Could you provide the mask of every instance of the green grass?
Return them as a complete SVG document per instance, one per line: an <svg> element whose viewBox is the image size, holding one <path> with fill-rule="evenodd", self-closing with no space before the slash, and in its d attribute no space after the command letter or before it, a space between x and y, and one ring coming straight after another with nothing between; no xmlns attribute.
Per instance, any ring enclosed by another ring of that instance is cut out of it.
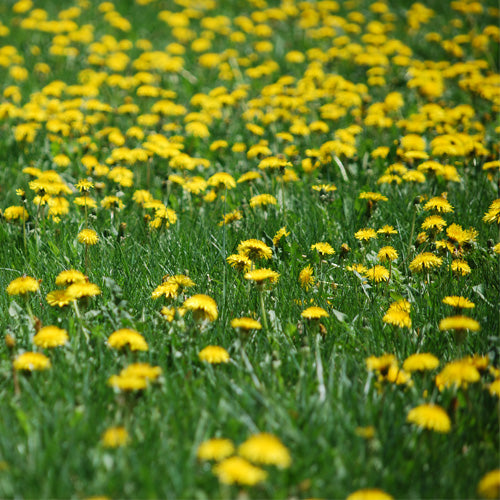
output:
<svg viewBox="0 0 500 500"><path fill-rule="evenodd" d="M28 214L24 239L22 222L0 218L0 411L0 498L84 498L99 494L114 498L310 498L343 498L362 488L379 488L395 498L477 498L480 479L499 466L499 399L488 387L499 375L500 259L492 247L499 242L498 224L481 220L498 194L498 169L482 170L485 162L498 159L498 100L487 95L489 74L497 75L498 43L492 33L486 52L476 52L469 41L461 42L465 57L456 59L424 35L436 31L446 39L498 25L498 12L460 15L445 3L433 6L435 15L413 32L405 26L410 2L388 2L393 20L372 12L364 0L355 8L365 16L358 33L338 24L354 10L346 1L308 27L300 22L308 16L305 2L286 20L262 17L266 9L250 2L218 1L205 12L193 1L189 27L196 36L213 31L211 52L238 51L226 61L236 74L225 80L224 67L206 68L198 63L198 55L186 41L182 72L145 69L158 89L176 91L172 101L187 108L180 116L161 116L158 125L141 126L145 138L124 137L126 148L142 148L150 135L182 136L184 154L209 160L209 167L174 168L169 158L154 152L146 163L116 162L134 172L133 186L123 186L87 170L81 160L91 154L104 166L118 146L100 132L113 126L123 134L162 97L137 96L138 81L127 87L127 80L138 74L133 62L145 51L136 41L147 38L158 52L177 40L175 32L157 17L160 10L183 11L176 2L154 1L148 4L117 0L114 8L132 23L130 32L110 26L92 0L74 22L93 25L93 42L66 41L80 52L75 57L51 54L56 33L27 29L22 20L31 13L14 13L12 1L0 5L0 20L10 31L0 39L0 88L6 97L0 107L0 209L23 203L15 189L25 189ZM390 53L383 86L369 84L368 66L330 50L343 34L365 51L369 21L393 24L386 36L412 50L408 65L417 68L423 62L485 60L476 73L479 83L474 91L459 85L463 75L444 77L443 93L432 98L410 85L408 67L395 65ZM237 445L258 432L274 433L287 448L293 461L288 469L266 466L267 480L252 487L220 484L209 463L197 459L198 445L211 437L227 437ZM264 138L273 154L286 156L297 179L283 183L278 172L261 172L263 178L218 191L214 202L203 199L210 187L195 195L169 179L170 174L207 179L217 172L227 172L235 178L258 167L260 159L230 149L240 141L250 148ZM429 104L444 111L442 120L434 117L420 134L431 160L457 167L458 182L427 172L425 182L377 183L390 165L401 162L411 171L420 165L398 152L402 137L411 133L402 120L416 121ZM269 327L243 338L229 325L232 318L251 315L263 323L259 290L226 261L243 239L262 239L273 251L271 260L254 263L280 273L279 281L265 289L263 298ZM410 354L427 352L439 357L440 367L428 373L413 373L410 383L398 385L367 369L365 358L393 353L400 365ZM65 196L70 210L57 221L48 216L48 206L36 207L28 166L55 171L74 192ZM442 232L419 245L416 238L427 215L426 200L445 193L455 211L442 214L447 223L478 230L470 244L459 245ZM64 269L79 269L103 291L97 298L78 300L79 317L73 307L50 307L45 298ZM323 83L339 75L361 99L361 105L345 106L345 116L324 120L330 131L294 135L291 142L279 137L298 119L308 124L322 119L321 106L334 102L340 89ZM39 97L47 84L58 79L70 86L82 84L89 71L124 77L98 84L96 99L113 107L98 117L68 89L59 96ZM448 363L473 355L489 356L477 382L438 390L434 378ZM160 367L163 375L143 391L123 393L110 387L107 380L135 361ZM212 296L218 307L218 320L200 326L189 312L168 323L160 313L163 304L178 307L194 293ZM468 297L476 307L462 312L479 322L481 330L468 332L460 345L452 332L439 331L440 320L457 313L441 299L453 295ZM320 167L308 173L303 161L353 123L360 126L353 155L322 159ZM451 419L450 433L437 433L406 422L410 409L428 402L441 406ZM352 264L378 265L377 252L383 245L392 245L398 253L389 282L373 283L346 268ZM207 25L206 17L228 16L232 32L237 31L236 16L253 16L253 24L271 26L270 38L249 31L243 44ZM121 72L88 62L102 36L112 36L131 60ZM151 229L145 216L155 212L137 205L132 195L141 188L176 212L177 221L168 228ZM472 137L486 149L454 156L433 154L432 139L445 133ZM368 109L391 92L401 92L405 104L387 115L394 120L386 129L365 124ZM166 275L187 274L196 284L170 303L150 296ZM150 346L147 352L116 351L106 344L110 334L121 328L136 329ZM36 348L32 340L39 326L56 325L69 331L69 344L52 349ZM192 96L222 87L247 94L216 109L192 104ZM26 351L44 352L53 366L47 371L12 371L13 358ZM392 302L402 299L411 302L411 327L399 328L382 320ZM26 298L7 294L8 283L24 274L40 280L40 289ZM95 184L89 193L99 204L86 215L74 202L77 182L86 177ZM412 273L409 263L424 250L442 256L442 266L427 273ZM101 439L106 428L123 425L131 436L127 446L107 449ZM208 345L223 346L230 354L229 364L201 363L197 354ZM195 137L185 132L185 115L199 112L208 123L210 137ZM354 233L364 227L378 229L388 224L398 233L360 244ZM88 248L88 268L77 234L87 226L97 231L100 242ZM257 66L271 59L279 69L260 78L249 78L244 65ZM317 327L300 316L313 303L330 313ZM54 118L69 123L68 133L57 132L47 118L30 112L49 108ZM33 141L16 138L16 126L36 122L39 127ZM264 192L277 197L278 205L252 208L249 199ZM317 281L308 291L300 285L299 272L311 264ZM376 191L389 198L370 209L359 193ZM113 212L99 206L107 195L118 195L125 206ZM472 269L464 276L451 272L451 262L460 255ZM337 253L323 258L310 248L316 242L329 242ZM271 54L255 53L253 42L269 39L275 45ZM36 4L55 20L62 7L47 0ZM231 210L241 210L242 220L221 227L218 222ZM334 25L337 35L314 39L312 29ZM289 63L284 56L292 49L307 54L304 63ZM16 80L8 71L17 64L29 70L25 80ZM116 108L131 101L139 106L139 115L120 113ZM453 120L453 109L468 104L471 117ZM434 240L449 240L456 253L436 250ZM62 152L72 160L67 168L58 167L53 158ZM313 49L321 49L323 76L311 76L318 68ZM334 193L314 192L312 185L335 183ZM390 148L387 158L373 158L371 152L382 145ZM273 246L273 235L285 225L289 234ZM374 427L374 438L361 438L358 427ZM250 133L247 122L264 127L263 137ZM212 152L211 143L226 139L228 148ZM4 93L13 84L19 90L19 102ZM48 75L34 71L40 61L50 65ZM329 4L320 2L308 5L317 14ZM286 86L273 85L285 75L293 77ZM15 46L20 56L16 62L6 46ZM166 123L176 123L176 131L161 131ZM78 109L71 121L62 110Z"/></svg>

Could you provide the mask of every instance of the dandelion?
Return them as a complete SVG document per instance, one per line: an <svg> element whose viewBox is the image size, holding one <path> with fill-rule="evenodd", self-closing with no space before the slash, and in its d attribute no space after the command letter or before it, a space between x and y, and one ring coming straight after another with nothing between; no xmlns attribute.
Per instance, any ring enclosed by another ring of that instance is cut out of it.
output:
<svg viewBox="0 0 500 500"><path fill-rule="evenodd" d="M393 500L393 497L384 491L380 489L372 488L368 488L364 489L361 489L354 492L349 495L346 500Z"/></svg>
<svg viewBox="0 0 500 500"><path fill-rule="evenodd" d="M262 259L269 260L272 256L272 252L271 248L261 241L256 239L251 239L240 242L237 248L238 254L243 255L247 257L252 261Z"/></svg>
<svg viewBox="0 0 500 500"><path fill-rule="evenodd" d="M124 328L116 331L111 334L107 342L108 346L114 349L121 349L128 346L132 351L148 351L148 345L143 336L138 332L134 330L128 328Z"/></svg>
<svg viewBox="0 0 500 500"><path fill-rule="evenodd" d="M335 251L329 243L325 242L319 242L312 245L310 246L311 250L315 250L322 256L335 254Z"/></svg>
<svg viewBox="0 0 500 500"><path fill-rule="evenodd" d="M252 318L246 317L242 317L240 318L236 318L232 319L230 324L232 328L239 329L245 331L255 330L259 330L263 327L260 322Z"/></svg>
<svg viewBox="0 0 500 500"><path fill-rule="evenodd" d="M92 283L86 282L78 282L70 285L65 291L66 296L72 299L78 299L84 297L91 297L96 296L101 294L101 291L98 285Z"/></svg>
<svg viewBox="0 0 500 500"><path fill-rule="evenodd" d="M409 372L417 371L421 371L432 370L439 366L439 359L433 355L429 353L417 353L409 356L403 363L403 369Z"/></svg>
<svg viewBox="0 0 500 500"><path fill-rule="evenodd" d="M223 226L242 219L243 215L242 214L239 210L232 210L234 211L228 213L224 215L222 221L219 222L218 226Z"/></svg>
<svg viewBox="0 0 500 500"><path fill-rule="evenodd" d="M161 367L157 366L153 366L148 363L134 363L129 365L120 372L120 376L125 377L137 377L142 378L153 381L157 379L161 375L162 371Z"/></svg>
<svg viewBox="0 0 500 500"><path fill-rule="evenodd" d="M390 262L397 259L398 258L398 254L396 250L391 246L385 246L381 248L380 249L377 255L379 260L382 262L388 261Z"/></svg>
<svg viewBox="0 0 500 500"><path fill-rule="evenodd" d="M252 266L252 262L247 256L239 254L234 254L229 256L226 260L230 266L242 272L246 272L250 270Z"/></svg>
<svg viewBox="0 0 500 500"><path fill-rule="evenodd" d="M229 484L237 484L249 486L252 486L265 480L268 474L263 470L253 465L242 457L234 456L223 460L212 469L222 483Z"/></svg>
<svg viewBox="0 0 500 500"><path fill-rule="evenodd" d="M465 276L471 273L471 269L469 265L465 260L461 259L454 259L451 263L451 269L454 273L458 275Z"/></svg>
<svg viewBox="0 0 500 500"><path fill-rule="evenodd" d="M199 352L198 356L201 361L205 361L211 364L229 363L230 358L228 352L223 348L219 346L207 346Z"/></svg>
<svg viewBox="0 0 500 500"><path fill-rule="evenodd" d="M368 371L377 371L381 373L387 372L391 365L397 365L397 360L393 354L385 354L379 357L371 356L365 359L366 366Z"/></svg>
<svg viewBox="0 0 500 500"><path fill-rule="evenodd" d="M212 322L216 320L218 316L217 305L215 301L210 297L206 295L202 294L196 294L189 298L184 301L183 306L187 309L192 311L195 319L203 321L207 320Z"/></svg>
<svg viewBox="0 0 500 500"><path fill-rule="evenodd" d="M377 233L374 229L370 228L365 228L359 230L354 234L355 238L361 241L368 241L371 239L376 239L377 237Z"/></svg>
<svg viewBox="0 0 500 500"><path fill-rule="evenodd" d="M481 497L489 499L498 499L500 496L500 469L496 469L489 472L483 476L479 483L477 488L477 492Z"/></svg>
<svg viewBox="0 0 500 500"><path fill-rule="evenodd" d="M283 237L286 237L290 235L290 234L291 233L286 231L286 227L283 227L278 230L273 238L273 245L276 246L277 246Z"/></svg>
<svg viewBox="0 0 500 500"><path fill-rule="evenodd" d="M39 288L39 281L31 277L27 276L22 276L11 281L7 287L6 291L10 295L25 295L30 292L36 292Z"/></svg>
<svg viewBox="0 0 500 500"><path fill-rule="evenodd" d="M383 319L384 322L402 328L406 327L411 329L412 323L410 316L408 312L403 310L390 307L384 316Z"/></svg>
<svg viewBox="0 0 500 500"><path fill-rule="evenodd" d="M51 367L51 363L49 358L42 353L30 352L25 352L25 353L18 355L14 361L13 366L15 370L34 371L46 370Z"/></svg>
<svg viewBox="0 0 500 500"><path fill-rule="evenodd" d="M50 306L58 306L62 308L67 305L76 300L76 298L68 295L66 290L55 290L47 293L46 299Z"/></svg>
<svg viewBox="0 0 500 500"><path fill-rule="evenodd" d="M125 428L120 426L121 427L111 427L105 430L101 437L101 442L105 448L116 448L124 446L128 444L130 440L130 436Z"/></svg>
<svg viewBox="0 0 500 500"><path fill-rule="evenodd" d="M266 282L272 283L276 283L278 281L280 274L270 269L264 268L260 268L262 269L258 269L251 271L247 272L244 276L245 279L249 280L261 285Z"/></svg>
<svg viewBox="0 0 500 500"><path fill-rule="evenodd" d="M451 421L445 410L441 407L437 405L425 404L416 407L411 410L410 411L407 416L407 421L416 425L421 428L427 429L442 433L448 433L451 428Z"/></svg>
<svg viewBox="0 0 500 500"><path fill-rule="evenodd" d="M500 198L498 198L491 203L488 212L484 213L483 221L490 224L495 223L500 224Z"/></svg>
<svg viewBox="0 0 500 500"><path fill-rule="evenodd" d="M480 374L476 367L467 360L458 360L446 364L442 371L436 375L435 380L436 385L441 392L444 388L455 387L455 388L466 387L470 383L478 382L480 378Z"/></svg>
<svg viewBox="0 0 500 500"><path fill-rule="evenodd" d="M306 319L312 320L316 320L321 318L324 317L329 317L329 314L323 308L315 306L312 306L302 311L301 316L302 317Z"/></svg>
<svg viewBox="0 0 500 500"><path fill-rule="evenodd" d="M444 304L449 305L453 307L461 309L461 308L466 309L474 308L476 306L473 302L466 298L461 296L446 296L442 301Z"/></svg>
<svg viewBox="0 0 500 500"><path fill-rule="evenodd" d="M25 221L29 218L29 214L25 208L21 206L9 206L4 210L3 214L4 218L8 221L17 220L19 219Z"/></svg>
<svg viewBox="0 0 500 500"><path fill-rule="evenodd" d="M440 231L447 225L445 220L440 216L438 215L431 215L425 219L421 226L423 230L434 230L438 232Z"/></svg>
<svg viewBox="0 0 500 500"><path fill-rule="evenodd" d="M397 234L398 232L399 231L395 230L393 226L389 225L384 225L383 227L377 230L377 233L385 236L388 237L394 234Z"/></svg>
<svg viewBox="0 0 500 500"><path fill-rule="evenodd" d="M480 328L480 324L475 320L469 317L458 315L457 316L453 316L442 319L439 324L439 329L442 331L453 330L474 331L478 331Z"/></svg>
<svg viewBox="0 0 500 500"><path fill-rule="evenodd" d="M56 285L61 286L66 286L74 283L85 282L87 279L85 275L81 272L77 270L71 269L67 270L61 271L58 275L55 280Z"/></svg>
<svg viewBox="0 0 500 500"><path fill-rule="evenodd" d="M445 197L441 196L431 198L424 206L423 209L427 211L433 210L439 213L449 213L454 211L452 206Z"/></svg>
<svg viewBox="0 0 500 500"><path fill-rule="evenodd" d="M429 270L435 268L440 267L442 263L442 258L437 256L430 252L423 252L415 257L410 264L409 267L412 272L420 272L424 270Z"/></svg>
<svg viewBox="0 0 500 500"><path fill-rule="evenodd" d="M390 366L385 375L385 378L381 379L389 382L397 385L412 384L411 378L411 374L405 371L394 364Z"/></svg>
<svg viewBox="0 0 500 500"><path fill-rule="evenodd" d="M291 457L288 450L275 435L267 433L260 433L252 436L239 446L238 453L243 457L255 463L266 465L274 465L283 468L289 467L291 463Z"/></svg>
<svg viewBox="0 0 500 500"><path fill-rule="evenodd" d="M251 198L249 202L250 206L250 207L254 208L260 206L273 205L277 205L277 199L273 196L269 194L259 194L261 195L256 195Z"/></svg>
<svg viewBox="0 0 500 500"><path fill-rule="evenodd" d="M67 343L69 339L67 331L56 326L47 326L40 329L37 334L33 338L33 343L37 346L44 348L51 348L61 346Z"/></svg>
<svg viewBox="0 0 500 500"><path fill-rule="evenodd" d="M108 385L116 389L124 391L132 391L143 390L147 388L148 384L147 379L143 377L132 376L116 375L112 375L108 380Z"/></svg>
<svg viewBox="0 0 500 500"><path fill-rule="evenodd" d="M203 460L211 460L220 461L230 456L234 453L235 449L233 442L231 440L223 438L213 438L208 440L201 443L198 447L196 454L198 459Z"/></svg>
<svg viewBox="0 0 500 500"><path fill-rule="evenodd" d="M385 267L380 265L377 265L372 268L366 270L364 274L368 278L376 283L383 281L389 281L389 271Z"/></svg>
<svg viewBox="0 0 500 500"><path fill-rule="evenodd" d="M314 271L310 264L300 271L298 280L302 288L303 288L307 291L313 286L315 282Z"/></svg>
<svg viewBox="0 0 500 500"><path fill-rule="evenodd" d="M99 238L95 230L89 229L84 229L78 233L77 238L80 243L87 245L94 245L98 242Z"/></svg>
<svg viewBox="0 0 500 500"><path fill-rule="evenodd" d="M90 189L94 188L94 184L86 179L82 179L74 186L80 191L78 192L82 192L86 193L90 191Z"/></svg>
<svg viewBox="0 0 500 500"><path fill-rule="evenodd" d="M168 283L163 283L155 288L151 295L152 298L156 300L161 297L164 297L168 299L174 299L178 296L179 286L175 283L170 283L166 282Z"/></svg>

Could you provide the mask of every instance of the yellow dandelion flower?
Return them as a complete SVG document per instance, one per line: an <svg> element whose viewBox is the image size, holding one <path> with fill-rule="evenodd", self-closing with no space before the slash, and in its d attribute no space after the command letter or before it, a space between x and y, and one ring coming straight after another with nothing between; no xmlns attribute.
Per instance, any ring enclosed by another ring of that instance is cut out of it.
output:
<svg viewBox="0 0 500 500"><path fill-rule="evenodd" d="M421 226L423 230L430 230L441 231L447 224L446 222L441 216L437 215L432 215L427 217L424 221Z"/></svg>
<svg viewBox="0 0 500 500"><path fill-rule="evenodd" d="M500 468L489 472L483 476L478 485L477 490L478 494L482 497L488 499L498 499L500 496Z"/></svg>
<svg viewBox="0 0 500 500"><path fill-rule="evenodd" d="M307 291L308 291L310 287L314 285L315 282L314 271L310 264L300 271L298 280L302 288L303 288Z"/></svg>
<svg viewBox="0 0 500 500"><path fill-rule="evenodd" d="M151 295L153 299L157 299L161 297L164 297L168 299L175 299L178 295L179 290L179 286L175 283L170 283L166 282L168 283L163 283L155 288Z"/></svg>
<svg viewBox="0 0 500 500"><path fill-rule="evenodd" d="M218 189L225 188L229 190L236 187L236 182L232 176L228 173L224 172L218 172L207 179L207 182L208 185Z"/></svg>
<svg viewBox="0 0 500 500"><path fill-rule="evenodd" d="M374 438L375 436L375 428L372 426L368 426L364 427L356 427L355 432L356 435L365 439L369 440Z"/></svg>
<svg viewBox="0 0 500 500"><path fill-rule="evenodd" d="M380 193L372 192L361 192L359 195L359 199L365 199L374 202L384 201L388 201L388 198Z"/></svg>
<svg viewBox="0 0 500 500"><path fill-rule="evenodd" d="M277 246L282 238L291 235L289 234L291 233L286 231L286 227L283 227L279 229L274 236L272 241L274 246Z"/></svg>
<svg viewBox="0 0 500 500"><path fill-rule="evenodd" d="M91 297L102 294L98 285L92 283L86 282L78 282L70 285L65 291L66 294L69 298L76 299L84 297Z"/></svg>
<svg viewBox="0 0 500 500"><path fill-rule="evenodd" d="M398 231L394 229L394 227L390 225L384 225L383 227L377 230L377 233L382 234L385 236L388 236L399 233L398 232Z"/></svg>
<svg viewBox="0 0 500 500"><path fill-rule="evenodd" d="M37 334L33 338L33 343L40 347L47 348L51 348L61 346L67 343L69 339L67 331L56 326L47 326L40 329Z"/></svg>
<svg viewBox="0 0 500 500"><path fill-rule="evenodd" d="M346 500L393 500L393 497L384 491L380 489L372 488L368 488L364 489L361 489L354 492L349 495Z"/></svg>
<svg viewBox="0 0 500 500"><path fill-rule="evenodd" d="M337 190L336 186L332 184L320 184L318 185L314 185L313 184L312 189L320 193L320 194L333 192Z"/></svg>
<svg viewBox="0 0 500 500"><path fill-rule="evenodd" d="M66 286L74 283L81 282L85 282L87 278L83 273L77 270L71 269L69 270L64 270L59 273L55 280L56 285L61 286Z"/></svg>
<svg viewBox="0 0 500 500"><path fill-rule="evenodd" d="M263 284L264 282L275 283L278 281L280 274L270 269L264 268L260 268L262 269L258 269L251 271L247 272L243 277L248 280L253 281L258 284Z"/></svg>
<svg viewBox="0 0 500 500"><path fill-rule="evenodd" d="M393 308L389 308L389 309L384 316L383 319L384 322L402 328L406 327L411 329L412 322L410 316L408 312L400 309Z"/></svg>
<svg viewBox="0 0 500 500"><path fill-rule="evenodd" d="M453 207L444 196L432 197L423 207L426 211L434 210L440 213L449 213L454 211Z"/></svg>
<svg viewBox="0 0 500 500"><path fill-rule="evenodd" d="M3 214L4 218L8 221L15 220L26 220L30 217L27 211L24 207L20 206L9 206L4 210Z"/></svg>
<svg viewBox="0 0 500 500"><path fill-rule="evenodd" d="M446 364L442 371L435 376L435 383L439 390L449 387L457 387L455 388L466 387L470 383L478 382L480 378L480 374L476 367L466 360L458 360Z"/></svg>
<svg viewBox="0 0 500 500"><path fill-rule="evenodd" d="M367 278L376 283L383 281L388 281L389 277L389 271L385 267L380 265L377 265L372 268L366 270L364 274Z"/></svg>
<svg viewBox="0 0 500 500"><path fill-rule="evenodd" d="M63 307L73 302L76 298L68 295L66 290L55 290L47 293L46 299L50 306L56 306Z"/></svg>
<svg viewBox="0 0 500 500"><path fill-rule="evenodd" d="M440 267L442 263L442 258L437 256L430 252L423 252L415 257L410 264L409 267L412 272L420 272L424 270L431 270L429 269Z"/></svg>
<svg viewBox="0 0 500 500"><path fill-rule="evenodd" d="M240 271L245 272L249 271L252 265L252 261L247 256L239 254L234 254L229 256L226 260L230 266Z"/></svg>
<svg viewBox="0 0 500 500"><path fill-rule="evenodd" d="M202 294L196 294L189 298L184 301L183 306L187 309L192 311L193 315L196 320L202 320L214 321L217 319L218 315L217 305L214 299L206 295Z"/></svg>
<svg viewBox="0 0 500 500"><path fill-rule="evenodd" d="M153 366L148 363L134 363L129 365L120 372L120 376L125 377L136 377L143 378L154 381L161 375L162 371L161 367L157 366Z"/></svg>
<svg viewBox="0 0 500 500"><path fill-rule="evenodd" d="M382 262L395 260L398 258L398 254L396 250L391 246L385 246L381 248L380 249L377 255L379 260Z"/></svg>
<svg viewBox="0 0 500 500"><path fill-rule="evenodd" d="M488 385L488 390L491 395L494 396L500 397L500 379L497 379Z"/></svg>
<svg viewBox="0 0 500 500"><path fill-rule="evenodd" d="M411 378L411 374L398 367L397 365L393 364L389 368L386 374L384 380L397 385L412 384Z"/></svg>
<svg viewBox="0 0 500 500"><path fill-rule="evenodd" d="M252 260L264 259L269 260L272 256L272 249L262 241L255 239L248 239L250 240L245 240L240 243L237 248L238 254L243 255L247 257Z"/></svg>
<svg viewBox="0 0 500 500"><path fill-rule="evenodd" d="M484 213L483 221L487 223L495 223L500 224L500 198L498 198L491 203L488 212Z"/></svg>
<svg viewBox="0 0 500 500"><path fill-rule="evenodd" d="M417 353L409 356L403 363L403 369L409 372L417 371L421 371L432 370L439 366L439 359L433 355L429 353Z"/></svg>
<svg viewBox="0 0 500 500"><path fill-rule="evenodd" d="M377 371L382 373L387 371L392 365L397 365L397 360L393 354L385 354L379 357L371 356L365 359L366 366L368 371Z"/></svg>
<svg viewBox="0 0 500 500"><path fill-rule="evenodd" d="M252 318L246 317L242 317L240 318L236 318L232 319L230 324L232 328L239 329L246 331L253 330L261 330L262 326L260 322Z"/></svg>
<svg viewBox="0 0 500 500"><path fill-rule="evenodd" d="M312 306L302 311L301 316L302 317L306 319L314 320L319 319L323 317L329 317L329 314L323 308L316 306Z"/></svg>
<svg viewBox="0 0 500 500"><path fill-rule="evenodd" d="M218 463L212 470L223 484L239 484L241 485L252 486L265 480L268 474L263 470L250 464L248 461L241 457L237 456L232 456L234 457L227 458Z"/></svg>
<svg viewBox="0 0 500 500"><path fill-rule="evenodd" d="M243 214L238 210L232 210L234 211L228 213L224 215L222 221L219 222L218 226L223 226L242 219L243 218Z"/></svg>
<svg viewBox="0 0 500 500"><path fill-rule="evenodd" d="M95 230L89 229L84 229L78 233L77 238L79 242L84 244L87 245L94 245L98 242L99 238Z"/></svg>
<svg viewBox="0 0 500 500"><path fill-rule="evenodd" d="M198 446L197 453L197 458L201 460L211 460L220 461L230 456L235 452L235 448L233 443L231 440L223 438L213 438L203 442Z"/></svg>
<svg viewBox="0 0 500 500"><path fill-rule="evenodd" d="M201 361L205 361L212 364L228 363L230 359L229 353L223 348L219 346L207 346L199 352L198 356Z"/></svg>
<svg viewBox="0 0 500 500"><path fill-rule="evenodd" d="M143 336L138 332L132 329L127 328L123 328L116 331L111 334L107 342L108 346L114 349L121 349L128 346L132 351L148 351L148 345Z"/></svg>
<svg viewBox="0 0 500 500"><path fill-rule="evenodd" d="M277 200L273 195L264 193L265 194L256 195L251 198L249 202L250 206L253 208L260 206L273 205L277 205Z"/></svg>
<svg viewBox="0 0 500 500"><path fill-rule="evenodd" d="M471 269L469 265L465 260L461 259L454 259L451 263L450 267L452 271L456 274L463 276L465 276L471 273Z"/></svg>
<svg viewBox="0 0 500 500"><path fill-rule="evenodd" d="M259 179L263 178L262 177L262 175L258 172L254 171L250 171L241 175L237 181L237 183L241 183Z"/></svg>
<svg viewBox="0 0 500 500"><path fill-rule="evenodd" d="M466 298L461 296L448 296L444 298L443 298L442 302L447 305L449 305L456 308L461 308L468 309L473 308L476 306L473 302Z"/></svg>
<svg viewBox="0 0 500 500"><path fill-rule="evenodd" d="M377 233L374 229L370 228L364 228L359 230L354 234L355 238L361 241L367 241L371 239L376 239L377 237Z"/></svg>
<svg viewBox="0 0 500 500"><path fill-rule="evenodd" d="M103 446L107 448L116 448L124 446L128 444L130 440L129 435L127 431L124 427L118 426L120 427L112 427L105 430L101 437L101 441Z"/></svg>
<svg viewBox="0 0 500 500"><path fill-rule="evenodd" d="M79 191L80 192L88 192L91 190L90 189L94 188L94 184L90 181L86 179L81 179L75 186Z"/></svg>
<svg viewBox="0 0 500 500"><path fill-rule="evenodd" d="M31 277L27 276L22 276L11 281L7 287L6 291L10 295L23 295L29 292L36 292L39 288L39 281Z"/></svg>
<svg viewBox="0 0 500 500"><path fill-rule="evenodd" d="M243 443L239 446L238 451L239 455L255 463L266 465L274 465L282 468L286 468L290 466L292 460L288 450L276 436L268 433L260 433L250 437Z"/></svg>
<svg viewBox="0 0 500 500"><path fill-rule="evenodd" d="M25 353L18 355L14 361L13 366L15 370L36 371L49 369L51 365L50 359L42 353L30 352L25 352Z"/></svg>
<svg viewBox="0 0 500 500"><path fill-rule="evenodd" d="M453 316L442 319L439 324L439 328L441 331L454 330L459 330L478 331L480 328L480 324L475 320L467 316L457 315L458 316Z"/></svg>
<svg viewBox="0 0 500 500"><path fill-rule="evenodd" d="M319 242L312 245L310 246L311 250L315 250L322 256L335 254L335 251L329 243L325 242Z"/></svg>
<svg viewBox="0 0 500 500"><path fill-rule="evenodd" d="M451 428L451 421L445 410L441 406L429 404L424 404L411 409L407 416L407 421L416 425L421 428L427 429L442 433L448 433Z"/></svg>
<svg viewBox="0 0 500 500"><path fill-rule="evenodd" d="M112 375L108 380L108 385L116 389L124 391L132 391L143 390L147 388L148 384L147 379L143 377L131 376L116 375Z"/></svg>

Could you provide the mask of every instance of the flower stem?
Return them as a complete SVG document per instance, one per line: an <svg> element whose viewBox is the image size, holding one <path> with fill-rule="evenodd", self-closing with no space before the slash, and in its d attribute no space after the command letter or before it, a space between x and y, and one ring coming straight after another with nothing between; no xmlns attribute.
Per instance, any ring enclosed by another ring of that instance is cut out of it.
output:
<svg viewBox="0 0 500 500"><path fill-rule="evenodd" d="M269 330L266 312L264 304L264 297L263 299L264 292L262 288L261 290L259 290L260 299L261 313L263 325L265 330L267 331Z"/></svg>

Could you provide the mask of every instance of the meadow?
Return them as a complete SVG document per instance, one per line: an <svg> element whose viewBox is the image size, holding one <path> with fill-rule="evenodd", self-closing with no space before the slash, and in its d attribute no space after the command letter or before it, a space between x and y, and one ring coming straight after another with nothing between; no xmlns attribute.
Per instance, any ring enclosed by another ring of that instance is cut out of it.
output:
<svg viewBox="0 0 500 500"><path fill-rule="evenodd" d="M0 498L343 498L369 500L400 498L498 498L500 494L500 136L499 11L497 2L461 0L442 2L336 0L133 0L97 1L3 0L0 7Z"/></svg>

